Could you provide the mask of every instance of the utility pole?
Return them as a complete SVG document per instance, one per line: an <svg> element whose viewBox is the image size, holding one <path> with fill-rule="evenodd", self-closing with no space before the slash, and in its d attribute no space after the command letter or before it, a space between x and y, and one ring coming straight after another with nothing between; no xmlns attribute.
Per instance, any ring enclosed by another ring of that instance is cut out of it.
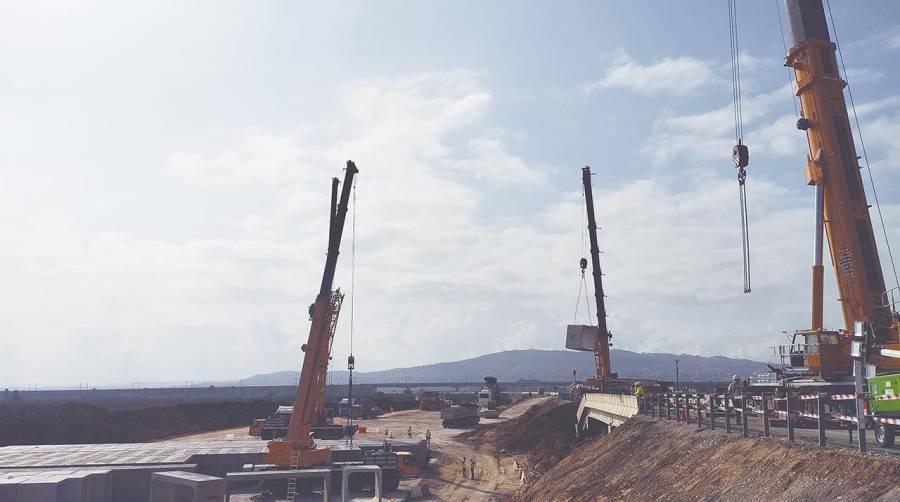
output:
<svg viewBox="0 0 900 502"><path fill-rule="evenodd" d="M676 391L680 390L679 389L679 360L677 359L675 360L676 386Z"/></svg>

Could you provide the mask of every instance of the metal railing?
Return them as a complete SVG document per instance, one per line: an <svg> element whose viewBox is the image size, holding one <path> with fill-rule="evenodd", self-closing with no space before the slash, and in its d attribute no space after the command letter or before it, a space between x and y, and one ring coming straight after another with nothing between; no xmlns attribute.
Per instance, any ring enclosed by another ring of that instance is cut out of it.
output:
<svg viewBox="0 0 900 502"><path fill-rule="evenodd" d="M698 429L707 428L712 430L722 428L727 434L737 429L744 438L753 434L771 438L775 426L786 428L787 440L795 443L798 427L805 431L815 430L818 444L824 448L829 440L827 430L846 430L848 434L848 443L831 437L831 441L841 446L855 445L862 454L867 450L865 428L859 429L855 411L856 400L863 397L850 394L823 394L782 393L776 394L723 394L679 393L649 394L638 398L639 414L696 425ZM885 420L868 415L864 418L867 423ZM858 438L854 445L853 430L858 429Z"/></svg>

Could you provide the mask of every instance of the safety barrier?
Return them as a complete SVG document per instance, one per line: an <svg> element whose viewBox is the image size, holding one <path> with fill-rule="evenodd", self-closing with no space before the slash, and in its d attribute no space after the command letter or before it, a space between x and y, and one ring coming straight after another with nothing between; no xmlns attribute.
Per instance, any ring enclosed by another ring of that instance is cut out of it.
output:
<svg viewBox="0 0 900 502"><path fill-rule="evenodd" d="M859 436L857 443L861 452L866 452L865 425L877 422L893 425L900 425L900 419L865 414L865 422L861 426L855 414L855 406L846 402L867 400L868 395L840 394L830 395L826 393L774 395L760 394L712 394L690 393L666 393L645 395L638 398L639 414L696 424L698 428L717 429L717 420L722 420L722 426L727 433L732 432L732 417L744 438L750 434L748 417L761 418L763 436L771 437L772 420L784 421L789 441L794 442L798 420L815 421L820 446L826 446L827 430L846 427L850 443L853 443L853 430L857 429ZM900 400L900 396L891 394L874 398L878 400Z"/></svg>

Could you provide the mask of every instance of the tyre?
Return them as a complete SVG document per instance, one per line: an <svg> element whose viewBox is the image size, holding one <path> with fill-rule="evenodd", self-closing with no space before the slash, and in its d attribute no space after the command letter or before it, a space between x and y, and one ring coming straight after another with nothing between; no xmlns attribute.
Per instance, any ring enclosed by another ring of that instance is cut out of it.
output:
<svg viewBox="0 0 900 502"><path fill-rule="evenodd" d="M878 445L884 447L892 447L895 442L895 431L893 427L878 422L875 427L875 440Z"/></svg>

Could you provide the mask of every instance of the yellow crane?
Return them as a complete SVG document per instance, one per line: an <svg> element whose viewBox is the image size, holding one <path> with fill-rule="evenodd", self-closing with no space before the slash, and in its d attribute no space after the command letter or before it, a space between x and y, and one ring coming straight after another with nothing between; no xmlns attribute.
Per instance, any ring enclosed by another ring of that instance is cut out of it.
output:
<svg viewBox="0 0 900 502"><path fill-rule="evenodd" d="M866 359L880 373L900 370L900 359L882 357L881 349L900 350L900 317L894 310L897 305L889 300L891 292L886 289L865 191L843 91L847 84L841 77L836 54L836 45L830 38L822 0L785 0L793 43L786 57L786 66L792 68L802 109L797 128L806 132L809 149L805 171L806 182L815 188L816 197L814 263L812 267L812 300L811 327L794 334L804 342L792 346L786 356L790 357L789 371L805 373L827 379L839 379L851 374L852 360L850 352L855 322L865 322L868 334L865 344ZM824 281L823 250L826 235L846 327L843 331L825 330L823 323L823 289Z"/></svg>

